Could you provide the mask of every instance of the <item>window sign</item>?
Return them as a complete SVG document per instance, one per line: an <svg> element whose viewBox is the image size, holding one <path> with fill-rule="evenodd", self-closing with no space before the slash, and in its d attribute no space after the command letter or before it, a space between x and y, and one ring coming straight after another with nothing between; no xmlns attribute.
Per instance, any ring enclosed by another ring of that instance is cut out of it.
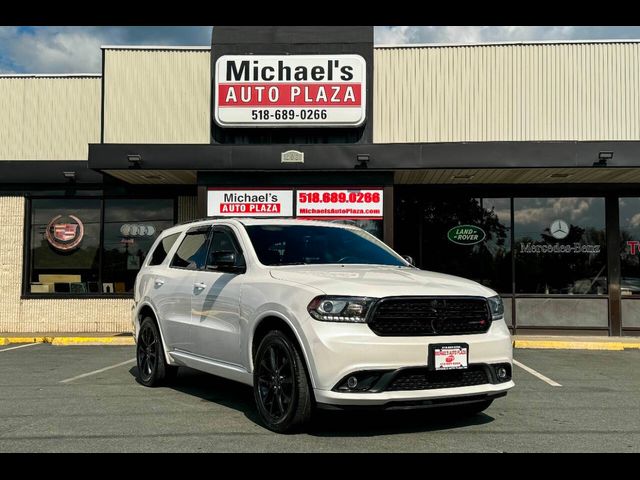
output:
<svg viewBox="0 0 640 480"><path fill-rule="evenodd" d="M300 218L337 219L347 218L352 219L383 219L383 189L330 189L325 190L313 189L305 190L300 188L297 192L296 216Z"/></svg>
<svg viewBox="0 0 640 480"><path fill-rule="evenodd" d="M212 217L293 217L293 190L260 190L256 189L250 190L229 190L209 189L207 199L207 216Z"/></svg>

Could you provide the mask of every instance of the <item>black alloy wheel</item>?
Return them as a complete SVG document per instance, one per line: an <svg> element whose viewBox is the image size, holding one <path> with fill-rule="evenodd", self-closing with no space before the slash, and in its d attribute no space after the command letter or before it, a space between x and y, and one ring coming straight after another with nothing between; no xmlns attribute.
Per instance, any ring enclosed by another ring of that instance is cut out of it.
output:
<svg viewBox="0 0 640 480"><path fill-rule="evenodd" d="M286 335L279 331L271 331L261 342L256 355L254 367L254 394L259 414L266 427L274 431L281 433L293 431L301 427L309 421L311 414L312 406L311 393L304 364L296 346Z"/></svg>
<svg viewBox="0 0 640 480"><path fill-rule="evenodd" d="M155 321L150 317L146 317L141 324L140 330L137 341L136 352L138 379L143 385L153 387L161 384L164 380L175 376L178 367L167 365L165 358L160 335Z"/></svg>

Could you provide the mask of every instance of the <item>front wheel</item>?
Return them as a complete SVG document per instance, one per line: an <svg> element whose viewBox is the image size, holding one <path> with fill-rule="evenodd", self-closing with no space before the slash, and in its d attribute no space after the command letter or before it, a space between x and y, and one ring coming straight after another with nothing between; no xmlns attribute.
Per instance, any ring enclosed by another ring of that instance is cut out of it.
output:
<svg viewBox="0 0 640 480"><path fill-rule="evenodd" d="M310 421L312 410L312 399L311 388L308 381L304 362L295 345L283 332L277 330L268 333L261 342L256 353L254 368L254 395L259 415L264 424L268 429L280 433L290 432L300 429Z"/></svg>
<svg viewBox="0 0 640 480"><path fill-rule="evenodd" d="M158 328L154 320L150 317L146 317L141 324L136 347L136 355L138 375L139 382L146 386L153 387L162 384L165 380L169 380L175 376L178 368L167 364L165 358L161 339Z"/></svg>

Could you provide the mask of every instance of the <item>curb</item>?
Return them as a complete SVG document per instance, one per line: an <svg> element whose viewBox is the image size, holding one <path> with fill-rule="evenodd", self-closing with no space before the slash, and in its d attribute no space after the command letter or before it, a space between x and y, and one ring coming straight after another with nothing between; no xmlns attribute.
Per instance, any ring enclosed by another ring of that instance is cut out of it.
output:
<svg viewBox="0 0 640 480"><path fill-rule="evenodd" d="M62 337L48 336L36 337L31 336L29 337L0 337L0 346L12 344L39 343L47 343L56 346L75 346L84 345L89 346L106 345L123 346L136 345L133 336L83 337L64 336ZM640 349L640 342L620 342L612 341L606 342L584 341L532 340L514 340L513 347L519 349L544 349L579 350L622 351L628 349Z"/></svg>
<svg viewBox="0 0 640 480"><path fill-rule="evenodd" d="M133 336L111 337L73 337L67 336L61 337L45 336L43 337L0 337L0 346L12 344L27 343L47 343L56 346L62 346L85 345L89 346L102 345L115 345L119 346L126 345L136 345Z"/></svg>
<svg viewBox="0 0 640 480"><path fill-rule="evenodd" d="M640 349L640 342L617 342L613 341L609 342L581 341L567 341L545 340L515 340L513 344L514 348L527 349L550 349L573 350L592 350L615 351L621 351L627 349Z"/></svg>

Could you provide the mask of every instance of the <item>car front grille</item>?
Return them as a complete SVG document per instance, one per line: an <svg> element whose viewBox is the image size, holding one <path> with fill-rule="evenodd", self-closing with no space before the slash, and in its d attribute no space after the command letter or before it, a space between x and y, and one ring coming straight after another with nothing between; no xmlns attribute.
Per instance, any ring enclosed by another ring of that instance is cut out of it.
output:
<svg viewBox="0 0 640 480"><path fill-rule="evenodd" d="M419 390L450 388L479 385L488 384L490 380L486 370L482 365L470 365L468 369L461 370L433 371L423 367L401 370L393 379L385 389L387 391L396 391Z"/></svg>
<svg viewBox="0 0 640 480"><path fill-rule="evenodd" d="M375 307L368 325L373 332L380 336L422 336L476 334L485 333L491 325L491 319L487 302L485 298L465 297L458 298L454 297L395 297L380 300Z"/></svg>

